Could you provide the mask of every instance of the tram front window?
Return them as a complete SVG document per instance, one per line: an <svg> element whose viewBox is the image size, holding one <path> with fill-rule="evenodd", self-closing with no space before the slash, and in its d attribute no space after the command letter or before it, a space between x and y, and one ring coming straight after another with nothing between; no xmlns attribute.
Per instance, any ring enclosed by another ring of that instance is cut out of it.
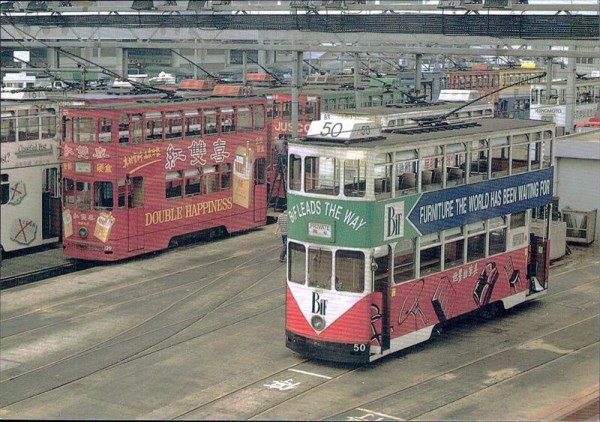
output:
<svg viewBox="0 0 600 422"><path fill-rule="evenodd" d="M112 182L94 182L94 208L98 210L113 210L113 186Z"/></svg>
<svg viewBox="0 0 600 422"><path fill-rule="evenodd" d="M338 250L335 256L335 289L339 291L361 293L364 289L364 264L365 260L363 252L356 251Z"/></svg>
<svg viewBox="0 0 600 422"><path fill-rule="evenodd" d="M332 258L332 255L331 251L320 249L322 248L317 249L309 248L308 263L308 286L323 289L331 289Z"/></svg>
<svg viewBox="0 0 600 422"><path fill-rule="evenodd" d="M306 249L304 245L293 242L288 242L288 257L289 255L288 264L288 279L293 282L301 284L304 284L305 262L306 253Z"/></svg>

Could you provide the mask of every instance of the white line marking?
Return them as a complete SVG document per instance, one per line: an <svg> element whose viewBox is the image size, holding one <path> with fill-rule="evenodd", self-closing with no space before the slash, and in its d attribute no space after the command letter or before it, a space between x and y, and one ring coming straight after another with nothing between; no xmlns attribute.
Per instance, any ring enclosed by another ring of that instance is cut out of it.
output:
<svg viewBox="0 0 600 422"><path fill-rule="evenodd" d="M388 419L400 421L405 421L404 419L392 416L378 412L373 411L368 409L362 408L355 408L358 410L368 413L374 414Z"/></svg>
<svg viewBox="0 0 600 422"><path fill-rule="evenodd" d="M289 369L287 370L291 371L304 374L327 379L332 379L332 377L327 376L310 372L300 370L296 369Z"/></svg>

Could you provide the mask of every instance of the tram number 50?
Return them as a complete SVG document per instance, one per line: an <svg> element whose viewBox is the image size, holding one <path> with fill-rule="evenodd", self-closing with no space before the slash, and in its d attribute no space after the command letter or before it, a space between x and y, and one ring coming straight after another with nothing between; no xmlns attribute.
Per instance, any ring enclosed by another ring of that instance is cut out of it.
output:
<svg viewBox="0 0 600 422"><path fill-rule="evenodd" d="M343 126L341 122L335 123L329 122L325 122L322 127L320 135L324 137L330 136L335 138L340 136L343 131ZM357 136L368 136L370 133L370 125L355 125L352 130L352 135Z"/></svg>
<svg viewBox="0 0 600 422"><path fill-rule="evenodd" d="M366 350L366 345L364 344L354 344L353 347L353 351L356 352L365 352Z"/></svg>

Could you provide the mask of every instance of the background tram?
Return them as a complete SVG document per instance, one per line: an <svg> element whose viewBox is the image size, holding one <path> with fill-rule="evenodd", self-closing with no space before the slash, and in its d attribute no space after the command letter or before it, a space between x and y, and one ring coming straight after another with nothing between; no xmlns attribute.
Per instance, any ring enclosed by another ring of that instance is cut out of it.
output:
<svg viewBox="0 0 600 422"><path fill-rule="evenodd" d="M326 120L350 119L357 120L369 120L381 129L390 129L416 125L418 121L424 118L438 117L447 114L447 120L458 120L482 118L490 118L494 116L494 105L490 102L477 102L466 106L468 101L476 99L479 95L477 91L469 90L442 90L437 101L410 103L394 103L379 107L374 107L349 110L334 110L321 113L321 119ZM466 105L463 109L455 110L463 105Z"/></svg>
<svg viewBox="0 0 600 422"><path fill-rule="evenodd" d="M585 122L594 117L600 117L600 77L577 79L575 82L576 93L570 92L567 87L567 80L553 81L552 84L550 95L547 95L547 86L544 84L531 84L531 101L530 118L538 120L552 121L557 125L556 136L562 136L566 134L576 132L576 127L578 123ZM572 127L567 127L566 115L571 107L574 111L573 116Z"/></svg>
<svg viewBox="0 0 600 422"><path fill-rule="evenodd" d="M553 156L554 124L539 121L507 119L480 119L431 127L403 128L383 133L369 121L313 121L307 138L290 142L288 208L289 218L286 307L286 347L308 357L342 362L365 363L429 339L435 329L452 318L492 304L509 308L544 294L548 287L549 256L548 223L535 225L544 227L543 232L534 234L532 210L550 205L553 192Z"/></svg>
<svg viewBox="0 0 600 422"><path fill-rule="evenodd" d="M60 167L59 154L60 148L57 121L58 103L50 100L39 100L26 102L2 101L0 138L1 150L1 251L14 251L59 241L61 228L60 209Z"/></svg>
<svg viewBox="0 0 600 422"><path fill-rule="evenodd" d="M62 113L63 143L62 153L63 171L63 245L66 256L80 259L113 261L162 249L182 238L199 232L212 233L246 230L266 223L266 180L265 175L267 144L266 100L258 97L157 100L115 104L104 104L65 108Z"/></svg>

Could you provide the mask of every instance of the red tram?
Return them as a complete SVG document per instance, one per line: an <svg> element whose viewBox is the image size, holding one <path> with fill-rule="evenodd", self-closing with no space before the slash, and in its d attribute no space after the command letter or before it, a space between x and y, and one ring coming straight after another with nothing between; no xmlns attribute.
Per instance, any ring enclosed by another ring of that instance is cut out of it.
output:
<svg viewBox="0 0 600 422"><path fill-rule="evenodd" d="M63 249L67 256L87 260L114 261L166 248L179 238L200 232L233 232L245 230L265 224L267 207L266 161L267 153L267 104L264 98L248 96L232 98L224 96L220 98L157 100L67 107L62 112Z"/></svg>
<svg viewBox="0 0 600 422"><path fill-rule="evenodd" d="M289 145L288 244L286 311L286 346L306 357L350 363L366 363L429 339L437 328L456 317L484 307L500 305L507 309L546 294L549 283L549 220L554 179L553 156L554 124L524 119L489 119L396 129L389 133L379 131L376 125L367 120L339 120L313 121L307 137L300 142L292 140Z"/></svg>

